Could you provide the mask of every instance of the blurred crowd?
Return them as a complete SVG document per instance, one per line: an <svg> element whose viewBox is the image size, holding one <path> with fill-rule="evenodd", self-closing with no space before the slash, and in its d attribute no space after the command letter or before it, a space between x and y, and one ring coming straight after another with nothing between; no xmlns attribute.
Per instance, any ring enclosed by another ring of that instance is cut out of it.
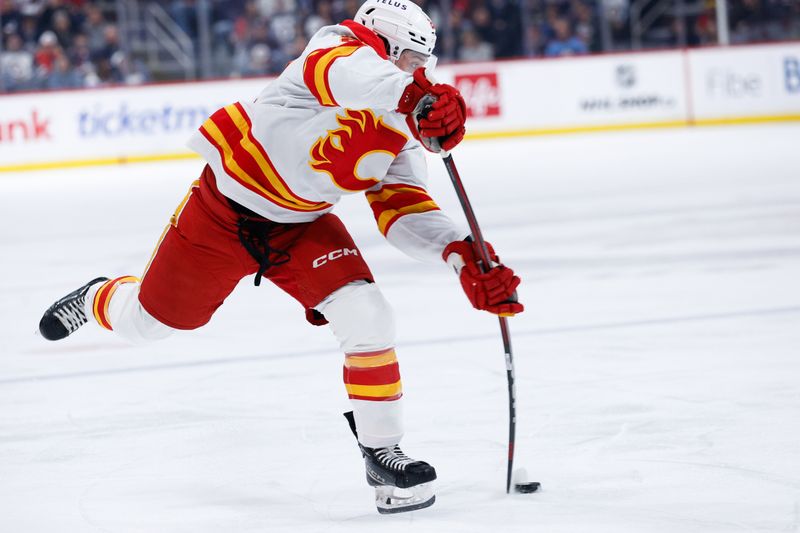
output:
<svg viewBox="0 0 800 533"><path fill-rule="evenodd" d="M73 88L138 83L170 76L149 70L140 54L126 46L117 18L116 1L131 2L135 0L0 0L0 91ZM415 0L432 16L439 36L435 52L441 61L485 61L499 58L562 56L631 48L630 0ZM277 73L304 49L310 36L321 27L354 16L361 0L207 0L209 70L204 75L212 77L241 77ZM731 38L732 43L800 39L800 0L728 0ZM648 32L646 47L692 46L716 43L715 0L697 0L694 11L686 17L665 17ZM195 55L203 49L200 41L203 33L198 25L198 0L170 0L158 3L195 44Z"/></svg>
<svg viewBox="0 0 800 533"><path fill-rule="evenodd" d="M729 36L730 44L756 43L800 39L800 0L727 0ZM670 15L670 10L655 23L643 44L649 48L665 48L681 46L691 47L717 44L716 0L682 0L683 8L688 15L683 19ZM634 0L604 0L608 20L615 49L624 49L629 47L631 42L630 5Z"/></svg>
<svg viewBox="0 0 800 533"><path fill-rule="evenodd" d="M0 28L2 32L2 47L0 51L0 88L6 91L75 88L114 84L133 84L148 81L148 76L143 65L135 64L122 50L119 28L101 7L102 3L85 0L48 0L44 1L14 0L0 0Z"/></svg>

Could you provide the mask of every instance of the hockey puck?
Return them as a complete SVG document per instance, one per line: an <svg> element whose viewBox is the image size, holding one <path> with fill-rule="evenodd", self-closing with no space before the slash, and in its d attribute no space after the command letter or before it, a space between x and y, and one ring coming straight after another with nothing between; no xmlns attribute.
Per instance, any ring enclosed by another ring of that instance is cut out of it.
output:
<svg viewBox="0 0 800 533"><path fill-rule="evenodd" d="M533 493L538 491L540 487L540 482L526 482L524 483L517 483L514 485L515 491L519 493L526 494Z"/></svg>

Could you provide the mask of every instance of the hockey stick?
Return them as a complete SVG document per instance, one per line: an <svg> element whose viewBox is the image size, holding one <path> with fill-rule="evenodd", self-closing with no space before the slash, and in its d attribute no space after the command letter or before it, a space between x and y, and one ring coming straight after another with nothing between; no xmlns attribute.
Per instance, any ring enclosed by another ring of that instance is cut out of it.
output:
<svg viewBox="0 0 800 533"><path fill-rule="evenodd" d="M508 457L507 468L506 492L510 494L512 479L515 445L516 421L516 396L514 363L507 317L499 316L499 321L504 349L508 390L509 420ZM485 272L491 268L491 260L487 247L470 202L451 154L445 150L440 153L468 223L473 239L473 245L481 261L480 268ZM514 488L519 492L534 492L540 485L535 482L530 483L518 483Z"/></svg>

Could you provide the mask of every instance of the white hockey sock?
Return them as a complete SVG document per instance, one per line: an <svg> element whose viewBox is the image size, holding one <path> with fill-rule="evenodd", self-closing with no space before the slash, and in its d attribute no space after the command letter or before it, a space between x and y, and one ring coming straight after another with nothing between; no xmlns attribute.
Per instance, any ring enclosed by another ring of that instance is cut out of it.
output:
<svg viewBox="0 0 800 533"><path fill-rule="evenodd" d="M98 324L107 329L112 330L119 335L129 341L138 344L161 339L170 335L175 330L159 322L146 311L141 305L138 298L140 284L138 279L132 276L127 276L114 279L91 287L86 296L86 308L87 316L94 317Z"/></svg>
<svg viewBox="0 0 800 533"><path fill-rule="evenodd" d="M399 443L403 434L402 411L402 387L396 355L393 348L395 335L393 311L375 284L360 282L355 282L338 289L316 307L327 319L345 354L344 381L353 409L359 441L365 446L373 448L390 446Z"/></svg>

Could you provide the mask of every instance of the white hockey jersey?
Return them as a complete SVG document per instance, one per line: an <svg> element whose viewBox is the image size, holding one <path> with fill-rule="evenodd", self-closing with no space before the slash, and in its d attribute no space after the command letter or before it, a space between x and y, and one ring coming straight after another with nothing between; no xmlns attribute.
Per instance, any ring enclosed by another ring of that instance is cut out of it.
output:
<svg viewBox="0 0 800 533"><path fill-rule="evenodd" d="M426 191L427 172L424 149L413 137L405 121L406 116L395 111L400 97L412 78L388 60L381 40L370 30L352 21L346 21L339 25L323 27L312 38L301 56L289 65L282 74L268 85L254 102L238 102L216 111L190 139L189 146L206 160L216 175L218 189L230 199L271 220L290 223L311 221L332 209L342 195L365 192L381 232L394 245L412 257L431 262L440 261L445 245L468 235L442 213Z"/></svg>

